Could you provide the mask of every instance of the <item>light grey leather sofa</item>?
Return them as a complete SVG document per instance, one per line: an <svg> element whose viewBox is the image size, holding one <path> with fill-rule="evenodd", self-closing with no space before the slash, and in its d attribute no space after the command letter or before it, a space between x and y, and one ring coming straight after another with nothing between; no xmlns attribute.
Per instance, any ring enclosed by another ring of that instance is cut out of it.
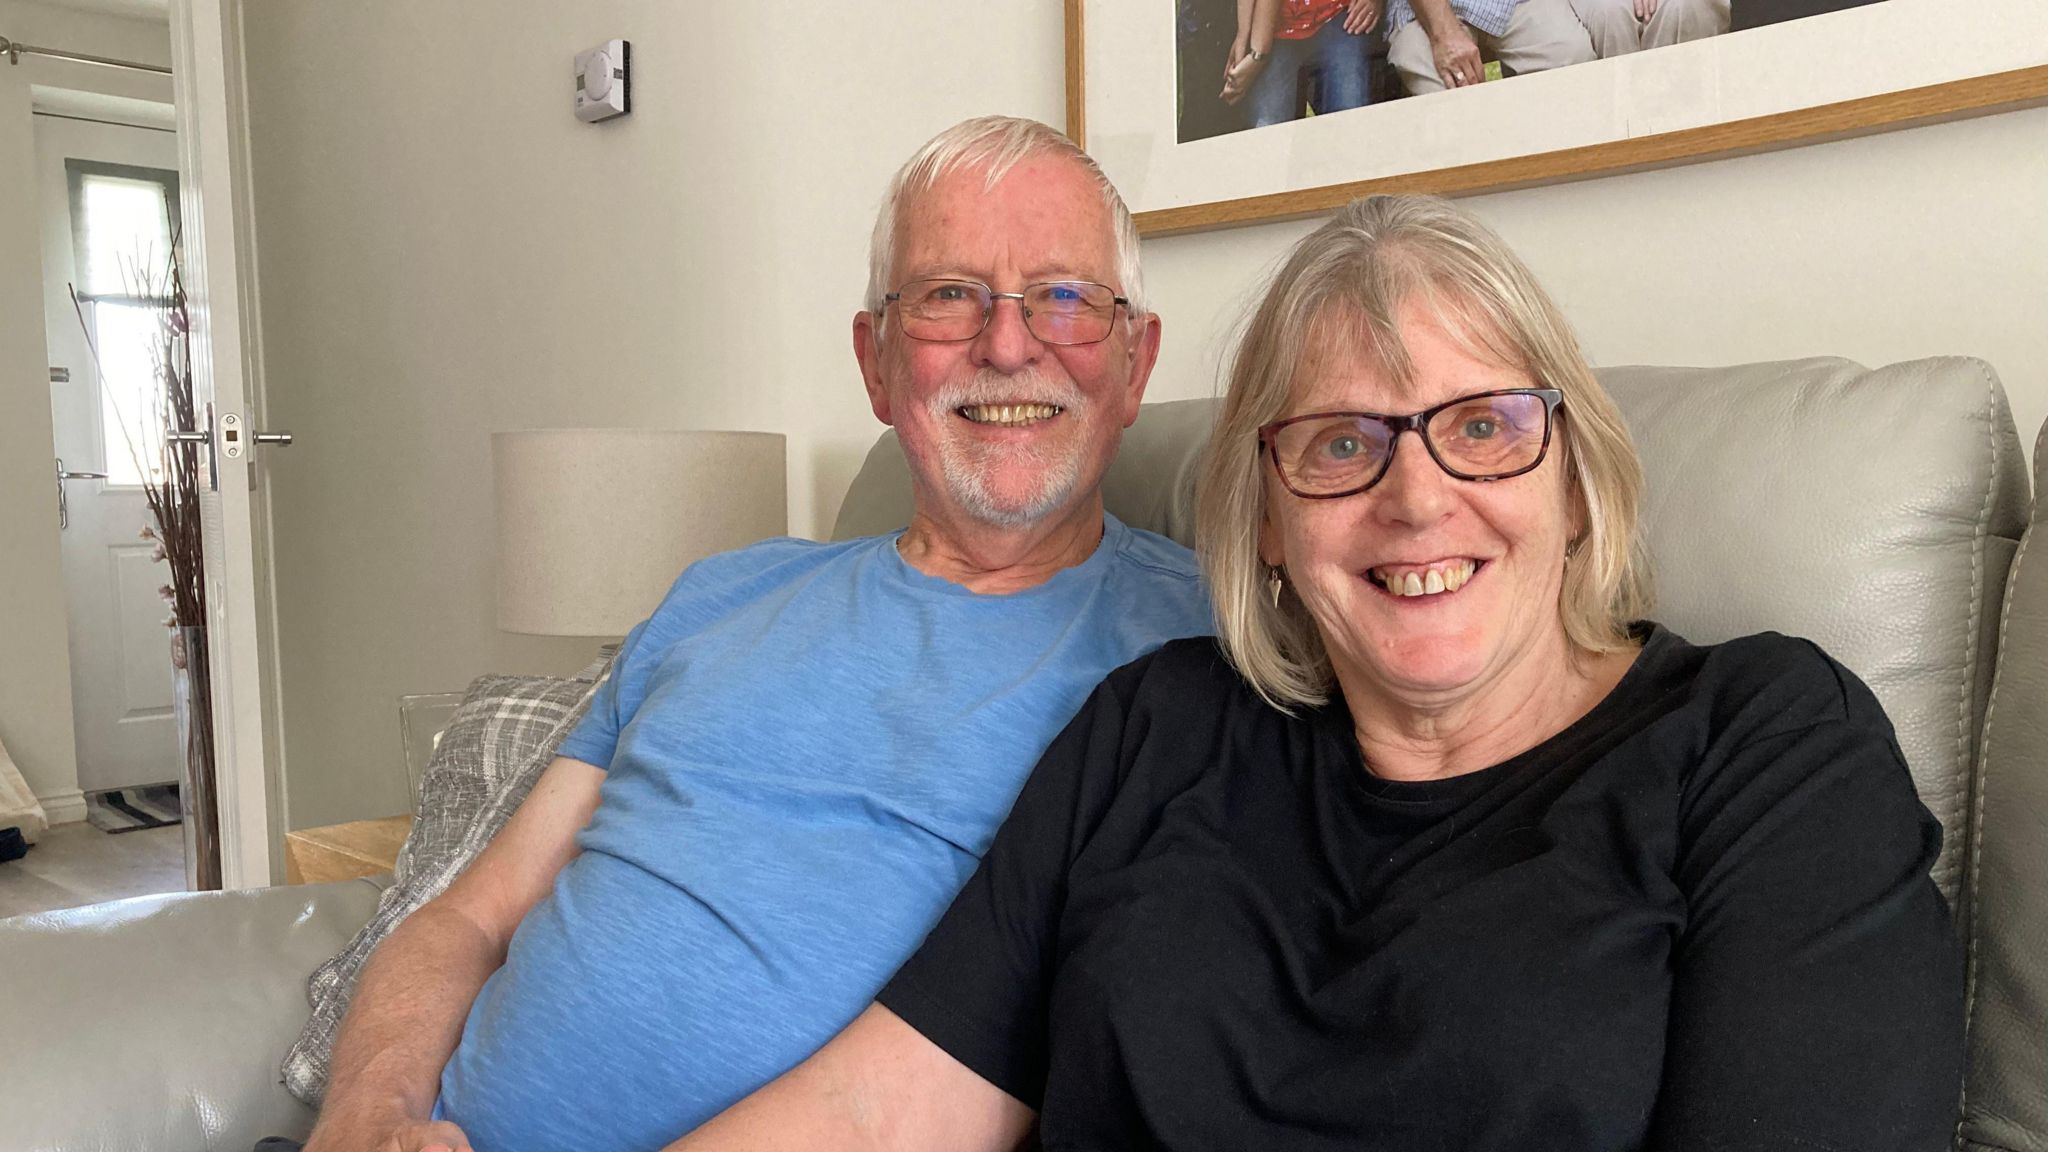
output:
<svg viewBox="0 0 2048 1152"><path fill-rule="evenodd" d="M1691 639L1709 641L1767 628L1812 636L1869 681L1891 713L1920 789L1948 835L1936 874L1970 946L1971 1060L1957 1146L1987 1152L2048 1152L2048 556L2013 562L2030 523L2031 493L2002 389L1980 362L1942 358L1868 371L1840 359L1709 369L1620 368L1601 373L1626 413L1649 472L1647 526L1662 593L1657 616ZM247 1150L258 1136L303 1134L311 1116L278 1087L276 1065L304 1017L303 981L318 959L337 950L374 905L375 888L360 882L318 888L148 899L0 923L0 1148ZM1104 488L1110 509L1127 523L1190 539L1194 467L1212 411L1208 401L1152 405L1132 432ZM839 515L834 538L895 529L908 518L907 474L892 435L871 452Z"/></svg>
<svg viewBox="0 0 2048 1152"><path fill-rule="evenodd" d="M315 966L338 950L373 912L381 885L367 880L325 885L141 898L0 922L0 1149L184 1152L225 1149L248 1152L263 1135L305 1135L312 1113L283 1090L278 1070L284 1055L308 1015L306 981Z"/></svg>

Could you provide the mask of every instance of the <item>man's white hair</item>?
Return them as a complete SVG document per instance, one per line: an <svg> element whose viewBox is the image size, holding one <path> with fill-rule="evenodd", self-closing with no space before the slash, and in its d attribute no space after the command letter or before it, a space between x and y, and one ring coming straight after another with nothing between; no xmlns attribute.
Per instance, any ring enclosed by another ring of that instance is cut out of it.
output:
<svg viewBox="0 0 2048 1152"><path fill-rule="evenodd" d="M864 307L879 320L884 314L884 296L892 290L895 233L905 205L956 170L982 168L985 188L992 188L1021 161L1040 154L1062 155L1081 165L1098 184L1115 240L1119 294L1129 301L1128 312L1133 318L1150 314L1143 288L1138 237L1132 216L1121 197L1094 160L1057 130L1034 120L1004 116L985 116L966 120L938 134L917 151L895 175L882 202L871 238L869 282Z"/></svg>

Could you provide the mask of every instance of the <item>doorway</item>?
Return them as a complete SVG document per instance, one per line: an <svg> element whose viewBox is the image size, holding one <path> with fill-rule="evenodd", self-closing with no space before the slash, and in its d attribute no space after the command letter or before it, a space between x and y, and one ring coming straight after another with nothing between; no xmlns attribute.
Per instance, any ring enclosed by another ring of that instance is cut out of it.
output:
<svg viewBox="0 0 2048 1152"><path fill-rule="evenodd" d="M143 485L163 483L164 422L155 397L168 298L167 274L177 192L176 142L155 129L38 117L36 127L44 232L45 313L78 778L93 823L112 830L159 821L148 800L179 780L180 755L173 709L174 678L165 634L167 573Z"/></svg>
<svg viewBox="0 0 2048 1152"><path fill-rule="evenodd" d="M37 348L46 355L43 484L6 488L6 500L37 506L13 509L1 522L44 526L55 509L59 579L15 581L24 601L16 609L61 622L64 662L39 655L0 653L0 660L36 661L50 695L32 718L19 691L0 703L0 735L31 729L13 752L14 770L40 803L44 824L22 858L0 865L0 917L188 887L187 832L177 789L183 759L174 707L173 647L160 590L170 579L158 542L143 535L152 522L143 484L160 478L163 425L153 396L162 340L162 290L178 214L179 152L169 78L105 69L40 69L0 62L12 74L0 101L27 103L0 114L27 112L33 160L0 209L30 218L9 222L10 235L36 239L28 267L40 269ZM71 46L92 38L91 20L62 30ZM10 388L8 420L36 407ZM66 742L41 738L33 724L70 729ZM169 23L151 28L169 58Z"/></svg>

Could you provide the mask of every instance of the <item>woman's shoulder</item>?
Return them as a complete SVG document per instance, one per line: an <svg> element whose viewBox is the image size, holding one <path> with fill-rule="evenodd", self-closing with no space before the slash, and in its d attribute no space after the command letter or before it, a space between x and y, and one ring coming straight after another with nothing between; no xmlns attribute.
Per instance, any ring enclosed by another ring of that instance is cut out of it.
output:
<svg viewBox="0 0 2048 1152"><path fill-rule="evenodd" d="M1242 696L1250 696L1249 689L1229 663L1215 637L1207 635L1174 639L1110 673L1104 687L1113 689L1119 697L1133 706L1163 702L1190 704L1210 708L1228 706Z"/></svg>
<svg viewBox="0 0 2048 1152"><path fill-rule="evenodd" d="M1702 711L1711 729L1749 741L1828 724L1872 726L1891 736L1889 720L1868 685L1811 639L1768 631L1703 645L1692 644L1668 629L1654 624L1645 643L1644 657L1658 664L1651 677L1688 696L1690 704Z"/></svg>
<svg viewBox="0 0 2048 1152"><path fill-rule="evenodd" d="M1230 711L1228 701L1234 676L1211 637L1175 639L1110 672L1097 686L1039 760L1009 820L1016 824L1018 812L1057 811L1089 828L1134 787L1139 797L1170 793L1206 772L1221 747L1214 734L1218 717Z"/></svg>
<svg viewBox="0 0 2048 1152"><path fill-rule="evenodd" d="M1698 667L1672 749L1684 760L1679 807L1682 852L1681 879L1696 894L1734 863L1786 854L1795 859L1812 844L1853 838L1859 844L1890 843L1907 856L1925 856L1916 867L1931 866L1940 840L1939 826L1923 805L1893 727L1875 695L1856 674L1810 639L1763 632L1692 649Z"/></svg>
<svg viewBox="0 0 2048 1152"><path fill-rule="evenodd" d="M1263 717L1285 717L1262 702L1229 662L1214 636L1174 639L1108 674L1081 711L1090 725L1110 724L1117 731L1121 771L1158 772L1160 763L1172 764L1175 774L1196 764L1212 766L1229 742L1225 735L1260 729Z"/></svg>

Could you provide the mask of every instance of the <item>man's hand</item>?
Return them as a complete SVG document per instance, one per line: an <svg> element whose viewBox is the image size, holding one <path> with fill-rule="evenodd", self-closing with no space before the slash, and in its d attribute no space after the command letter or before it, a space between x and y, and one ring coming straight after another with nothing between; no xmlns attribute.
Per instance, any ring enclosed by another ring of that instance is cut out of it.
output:
<svg viewBox="0 0 2048 1152"><path fill-rule="evenodd" d="M1634 13L1639 21L1646 22L1653 16L1657 8L1658 0L1633 0Z"/></svg>
<svg viewBox="0 0 2048 1152"><path fill-rule="evenodd" d="M444 1121L406 1124L395 1133L380 1152L474 1152L465 1134L456 1124Z"/></svg>
<svg viewBox="0 0 2048 1152"><path fill-rule="evenodd" d="M1345 32L1352 35L1360 35L1369 30L1377 23L1381 13L1381 0L1352 0L1342 25ZM1639 7L1645 0L1635 0Z"/></svg>
<svg viewBox="0 0 2048 1152"><path fill-rule="evenodd" d="M344 1149L361 1149L365 1152L474 1152L465 1134L456 1124L444 1121L404 1122L387 1132L337 1135L327 1132L317 1132L305 1147L304 1152L340 1152Z"/></svg>
<svg viewBox="0 0 2048 1152"><path fill-rule="evenodd" d="M1441 82L1447 89L1478 84L1484 80L1484 68L1477 45L1470 33L1461 22L1454 21L1440 33L1430 33L1434 63Z"/></svg>

